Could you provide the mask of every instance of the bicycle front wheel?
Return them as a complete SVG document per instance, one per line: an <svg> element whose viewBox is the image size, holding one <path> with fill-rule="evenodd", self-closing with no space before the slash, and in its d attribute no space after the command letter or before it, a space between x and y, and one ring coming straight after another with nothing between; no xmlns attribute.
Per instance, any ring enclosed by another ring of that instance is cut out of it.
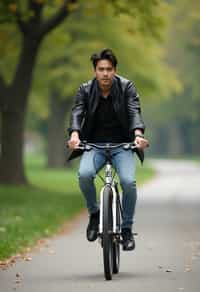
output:
<svg viewBox="0 0 200 292"><path fill-rule="evenodd" d="M112 204L113 196L111 187L107 186L104 188L103 197L103 238L102 236L103 244L103 251L104 269L105 280L112 280L113 264L113 223L112 208Z"/></svg>
<svg viewBox="0 0 200 292"><path fill-rule="evenodd" d="M115 240L113 242L113 273L115 274L119 273L120 261L120 234L116 235ZM120 233L121 221L121 220L120 213L121 215L120 208L120 201L119 203L118 198L116 198L116 217L117 233Z"/></svg>

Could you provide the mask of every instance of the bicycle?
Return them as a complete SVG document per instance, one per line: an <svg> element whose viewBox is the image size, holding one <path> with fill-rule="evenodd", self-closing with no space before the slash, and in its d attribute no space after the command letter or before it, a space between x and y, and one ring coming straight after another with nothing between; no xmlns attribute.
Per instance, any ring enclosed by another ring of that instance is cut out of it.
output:
<svg viewBox="0 0 200 292"><path fill-rule="evenodd" d="M112 176L112 164L110 151L115 148L122 147L126 150L130 149L134 151L137 148L134 143L120 143L115 145L107 143L104 145L100 145L92 143L82 142L81 143L78 148L79 149L85 151L89 151L93 148L102 149L106 150L105 174L105 180L98 174L98 176L102 179L104 184L101 190L100 195L100 220L98 236L99 237L99 241L103 250L104 275L106 280L112 280L112 275L119 273L120 261L120 246L123 242L121 238L121 222L123 217L123 213L119 191L117 182L118 181L114 180L116 172ZM135 232L134 235L138 235Z"/></svg>

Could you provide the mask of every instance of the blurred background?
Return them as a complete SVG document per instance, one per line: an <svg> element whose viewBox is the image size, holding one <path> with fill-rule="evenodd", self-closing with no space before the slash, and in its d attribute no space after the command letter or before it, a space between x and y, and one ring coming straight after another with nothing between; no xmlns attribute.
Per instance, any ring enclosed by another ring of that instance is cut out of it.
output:
<svg viewBox="0 0 200 292"><path fill-rule="evenodd" d="M153 0L125 1L111 0L92 1L76 0L5 0L0 2L0 164L1 204L7 206L9 192L13 194L13 189L3 187L9 185L34 185L43 188L43 202L50 201L53 197L44 194L47 189L53 192L67 192L72 183L70 170L78 162L66 163L66 152L63 141L68 138L67 133L70 113L76 92L81 83L93 78L93 69L90 60L91 54L105 48L111 48L119 59L118 73L134 82L140 95L143 116L146 126L146 136L150 141L151 146L146 152L147 157L165 157L176 158L183 157L198 158L200 154L199 142L200 124L200 71L200 2L196 0L179 0L169 1ZM24 215L17 210L11 216L17 225ZM66 205L66 201L57 198L52 204L52 215L55 204ZM18 196L15 202L20 198L27 198L22 189L18 192L14 189ZM0 236L6 233L6 220L0 229ZM78 193L77 182L74 182L72 193ZM33 194L32 205L37 196ZM6 217L9 213L4 213L1 218ZM42 200L38 193L38 202ZM66 179L66 168L69 172ZM50 208L47 213L50 217ZM24 189L30 193L30 189Z"/></svg>
<svg viewBox="0 0 200 292"><path fill-rule="evenodd" d="M199 1L194 0L170 1L103 1L67 1L64 9L61 4L63 1L28 0L20 1L8 0L1 2L0 22L0 80L1 120L0 124L1 140L1 180L10 182L15 181L22 182L26 180L23 173L22 151L29 153L43 153L46 158L48 167L63 167L65 160L63 142L69 122L69 115L77 89L81 83L93 78L93 70L89 59L91 54L107 47L112 49L119 59L118 74L133 80L140 95L144 119L147 127L146 136L150 139L151 146L148 153L155 156L184 156L199 155L198 137L200 124L199 72L200 26ZM19 174L16 178L16 168Z"/></svg>

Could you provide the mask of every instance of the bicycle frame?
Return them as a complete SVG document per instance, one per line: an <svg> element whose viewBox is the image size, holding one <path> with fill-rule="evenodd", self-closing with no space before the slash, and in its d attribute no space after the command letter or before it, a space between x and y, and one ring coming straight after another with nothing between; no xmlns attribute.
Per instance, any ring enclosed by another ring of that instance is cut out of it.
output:
<svg viewBox="0 0 200 292"><path fill-rule="evenodd" d="M113 234L117 234L118 232L117 228L116 211L117 206L116 204L117 200L117 196L119 196L119 194L118 194L115 186L116 184L115 180L114 182L113 180L111 172L112 166L108 161L106 164L105 171L106 177L105 175L106 183L101 190L100 195L100 218L99 231L99 235L101 236L103 232L103 198L104 188L109 184L112 190L113 196L112 214L113 212L113 231L112 229Z"/></svg>

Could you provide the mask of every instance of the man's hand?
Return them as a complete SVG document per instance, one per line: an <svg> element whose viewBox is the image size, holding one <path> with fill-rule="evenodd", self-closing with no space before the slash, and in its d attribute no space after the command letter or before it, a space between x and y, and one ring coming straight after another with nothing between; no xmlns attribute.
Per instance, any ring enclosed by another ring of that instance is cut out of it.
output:
<svg viewBox="0 0 200 292"><path fill-rule="evenodd" d="M136 137L134 141L134 142L138 148L142 149L143 150L148 147L149 147L149 141L146 139L142 137L136 136Z"/></svg>
<svg viewBox="0 0 200 292"><path fill-rule="evenodd" d="M72 133L70 137L70 139L67 144L69 148L73 150L78 148L79 143L80 145L79 133L76 131L72 132Z"/></svg>

